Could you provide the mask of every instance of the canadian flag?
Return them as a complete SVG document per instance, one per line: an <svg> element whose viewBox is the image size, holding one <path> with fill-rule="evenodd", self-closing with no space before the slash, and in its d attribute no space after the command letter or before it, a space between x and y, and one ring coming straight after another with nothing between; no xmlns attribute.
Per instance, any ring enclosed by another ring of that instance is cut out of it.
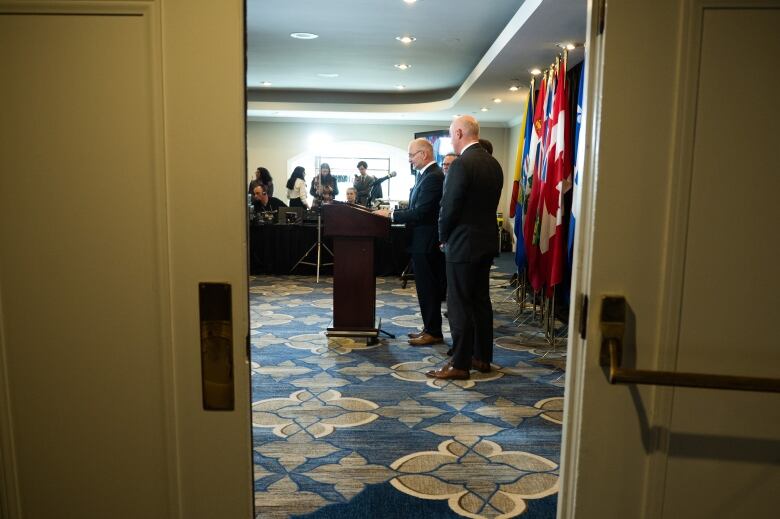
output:
<svg viewBox="0 0 780 519"><path fill-rule="evenodd" d="M565 78L565 66L562 62L558 75L553 107L549 121L549 141L546 159L547 164L546 177L542 184L540 207L539 238L540 265L544 275L544 282L550 296L554 287L563 280L566 260L566 238L563 227L563 196L571 187L570 133L568 117L568 93Z"/></svg>

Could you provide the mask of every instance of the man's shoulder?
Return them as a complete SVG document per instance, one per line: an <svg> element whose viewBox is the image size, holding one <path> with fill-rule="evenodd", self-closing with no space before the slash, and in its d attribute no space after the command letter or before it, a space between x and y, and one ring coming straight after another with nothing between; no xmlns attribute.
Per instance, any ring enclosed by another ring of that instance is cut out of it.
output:
<svg viewBox="0 0 780 519"><path fill-rule="evenodd" d="M430 175L431 178L441 178L445 177L443 171L439 165L435 163L430 166L426 172L426 175Z"/></svg>

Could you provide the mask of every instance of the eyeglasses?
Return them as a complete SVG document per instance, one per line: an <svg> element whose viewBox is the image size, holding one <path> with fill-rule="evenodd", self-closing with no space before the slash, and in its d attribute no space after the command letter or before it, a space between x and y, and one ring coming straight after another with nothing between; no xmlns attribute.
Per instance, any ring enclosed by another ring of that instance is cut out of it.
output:
<svg viewBox="0 0 780 519"><path fill-rule="evenodd" d="M410 153L408 154L408 158L411 159L417 155L418 154L422 152L424 150L419 150L413 153Z"/></svg>

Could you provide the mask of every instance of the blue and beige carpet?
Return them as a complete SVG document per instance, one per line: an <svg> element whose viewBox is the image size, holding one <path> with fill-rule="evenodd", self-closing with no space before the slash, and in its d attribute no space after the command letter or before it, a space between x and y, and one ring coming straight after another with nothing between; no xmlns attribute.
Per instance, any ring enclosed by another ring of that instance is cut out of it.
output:
<svg viewBox="0 0 780 519"><path fill-rule="evenodd" d="M445 361L447 346L409 347L406 334L422 326L413 283L403 289L399 278L377 278L377 316L382 318L383 328L398 337L367 346L363 340L327 339L323 334L332 316L332 278L321 278L318 285L313 276L257 276L250 279L252 366L252 400L255 496L257 518L406 518L498 517L555 518L558 487L565 351L547 346L537 325L514 323L517 309L508 286L512 265L502 256L491 275L495 320L494 371L485 375L474 371L470 381L437 381L426 378L423 373ZM450 340L445 320L445 340Z"/></svg>

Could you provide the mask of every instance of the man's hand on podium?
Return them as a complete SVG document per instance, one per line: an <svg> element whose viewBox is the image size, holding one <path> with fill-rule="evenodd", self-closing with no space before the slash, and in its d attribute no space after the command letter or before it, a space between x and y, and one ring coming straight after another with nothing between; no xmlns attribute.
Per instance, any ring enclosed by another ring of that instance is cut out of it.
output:
<svg viewBox="0 0 780 519"><path fill-rule="evenodd" d="M373 212L375 214L384 217L389 218L390 216L390 211L386 209L381 209Z"/></svg>

